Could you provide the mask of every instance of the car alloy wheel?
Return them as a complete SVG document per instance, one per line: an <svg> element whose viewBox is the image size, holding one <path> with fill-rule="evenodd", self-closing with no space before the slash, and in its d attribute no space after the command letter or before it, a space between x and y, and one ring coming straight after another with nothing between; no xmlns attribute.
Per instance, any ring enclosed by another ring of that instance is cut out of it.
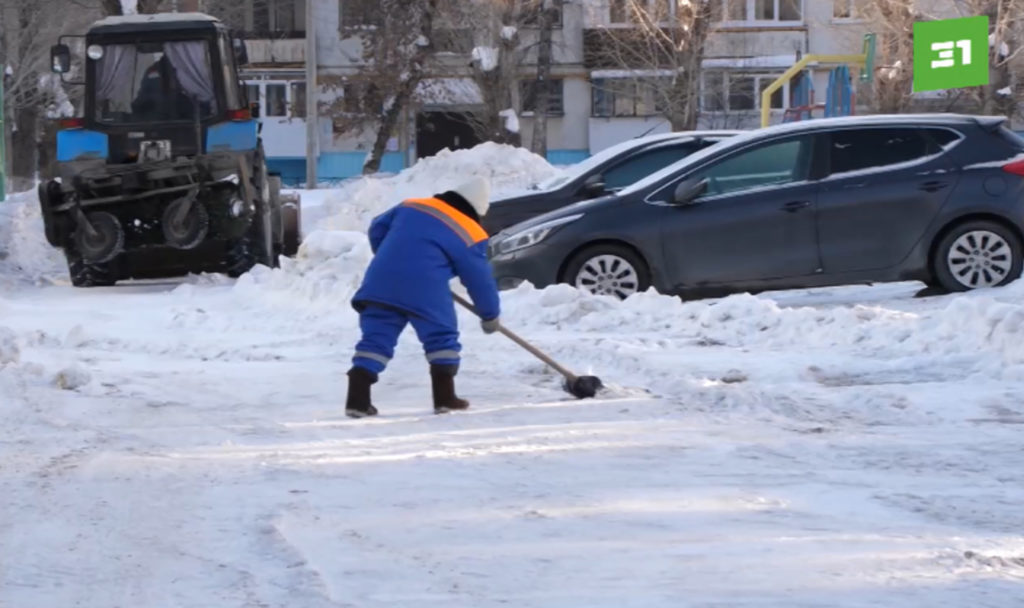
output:
<svg viewBox="0 0 1024 608"><path fill-rule="evenodd" d="M574 283L577 288L584 289L596 295L612 295L623 299L639 291L639 277L636 269L626 260L621 257L610 254L601 254L586 260L577 273Z"/></svg>
<svg viewBox="0 0 1024 608"><path fill-rule="evenodd" d="M998 234L985 230L973 230L958 237L949 249L946 258L948 270L955 280L968 289L974 289L992 287L1001 283L1011 273L1013 262L1013 253L1009 243Z"/></svg>

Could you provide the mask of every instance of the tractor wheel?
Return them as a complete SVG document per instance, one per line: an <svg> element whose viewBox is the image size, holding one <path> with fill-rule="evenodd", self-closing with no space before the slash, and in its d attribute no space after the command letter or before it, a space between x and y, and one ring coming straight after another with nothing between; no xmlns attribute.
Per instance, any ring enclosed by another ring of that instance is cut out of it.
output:
<svg viewBox="0 0 1024 608"><path fill-rule="evenodd" d="M115 285L117 278L110 263L89 263L84 260L73 244L69 244L64 248L64 253L67 263L71 282L73 286L83 288Z"/></svg>
<svg viewBox="0 0 1024 608"><path fill-rule="evenodd" d="M253 171L252 184L258 198L254 201L255 211L248 229L240 238L231 242L227 254L227 273L230 277L237 278L252 269L255 265L260 264L273 268L277 266L277 256L274 250L273 237L272 211L269 198L270 187L266 179L266 168L259 157Z"/></svg>
<svg viewBox="0 0 1024 608"><path fill-rule="evenodd" d="M298 195L294 195L283 201L281 210L283 222L283 241L282 254L288 257L292 257L297 254L301 241L301 200Z"/></svg>

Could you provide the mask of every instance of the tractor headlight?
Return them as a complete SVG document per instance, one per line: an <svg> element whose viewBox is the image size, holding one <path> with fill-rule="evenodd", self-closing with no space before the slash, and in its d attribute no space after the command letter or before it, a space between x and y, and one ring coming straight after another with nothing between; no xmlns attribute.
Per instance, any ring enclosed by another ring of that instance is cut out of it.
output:
<svg viewBox="0 0 1024 608"><path fill-rule="evenodd" d="M232 216L236 218L241 217L245 210L245 204L242 200L238 198L234 198L231 203L230 211Z"/></svg>
<svg viewBox="0 0 1024 608"><path fill-rule="evenodd" d="M494 250L497 255L507 254L522 249L534 246L544 240L557 228L581 218L584 214L576 214L556 219L510 234L498 241L495 245Z"/></svg>
<svg viewBox="0 0 1024 608"><path fill-rule="evenodd" d="M104 56L104 50L102 46L94 44L88 46L87 51L87 56L91 59L98 60Z"/></svg>

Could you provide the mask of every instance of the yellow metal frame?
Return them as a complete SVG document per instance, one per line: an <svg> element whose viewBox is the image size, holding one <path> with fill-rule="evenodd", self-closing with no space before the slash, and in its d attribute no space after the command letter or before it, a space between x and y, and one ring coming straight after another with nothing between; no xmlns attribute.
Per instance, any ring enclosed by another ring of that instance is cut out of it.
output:
<svg viewBox="0 0 1024 608"><path fill-rule="evenodd" d="M867 61L867 54L845 55L811 54L803 57L773 82L763 91L761 99L761 127L766 127L770 124L771 100L772 94L788 82L810 64L830 64L835 65L842 64L865 65Z"/></svg>

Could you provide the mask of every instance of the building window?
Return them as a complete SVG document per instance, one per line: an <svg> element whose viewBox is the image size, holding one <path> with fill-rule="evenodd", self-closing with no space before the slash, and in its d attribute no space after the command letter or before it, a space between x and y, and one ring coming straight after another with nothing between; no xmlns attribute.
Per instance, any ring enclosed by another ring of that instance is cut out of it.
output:
<svg viewBox="0 0 1024 608"><path fill-rule="evenodd" d="M292 82L290 85L291 100L290 105L290 118L306 118L306 82Z"/></svg>
<svg viewBox="0 0 1024 608"><path fill-rule="evenodd" d="M803 21L802 9L804 0L709 0L714 3L712 7L712 17L714 21L721 21L735 23L762 24L768 22L799 23ZM848 0L835 0L839 2Z"/></svg>
<svg viewBox="0 0 1024 608"><path fill-rule="evenodd" d="M778 74L763 74L722 71L706 71L702 74L701 91L701 110L705 112L739 112L761 110L761 94L778 78ZM781 87L771 95L771 109L785 109L787 98L786 87Z"/></svg>
<svg viewBox="0 0 1024 608"><path fill-rule="evenodd" d="M304 27L297 27L296 18L297 4L300 0L257 0L252 4L253 32L262 34L301 31Z"/></svg>
<svg viewBox="0 0 1024 608"><path fill-rule="evenodd" d="M609 22L615 24L627 23L631 22L631 0L610 0L609 9Z"/></svg>
<svg viewBox="0 0 1024 608"><path fill-rule="evenodd" d="M526 27L538 27L540 24L540 17L544 4L544 0L530 0L523 8L523 12L521 22ZM555 11L555 20L552 27L560 28L563 24L563 8L560 4Z"/></svg>
<svg viewBox="0 0 1024 608"><path fill-rule="evenodd" d="M378 0L340 0L340 22L342 28L357 28L374 27L382 25L382 12L380 9Z"/></svg>
<svg viewBox="0 0 1024 608"><path fill-rule="evenodd" d="M642 79L624 78L593 79L592 86L592 117L636 117L651 116L659 114L652 85Z"/></svg>
<svg viewBox="0 0 1024 608"><path fill-rule="evenodd" d="M865 0L833 0L833 18L838 20L851 19L864 19Z"/></svg>
<svg viewBox="0 0 1024 608"><path fill-rule="evenodd" d="M283 117L287 115L286 109L287 103L286 95L287 91L286 84L267 84L265 89L266 99L266 107L264 115L268 117Z"/></svg>
<svg viewBox="0 0 1024 608"><path fill-rule="evenodd" d="M559 79L546 80L548 87L548 103L547 116L556 116L564 114L564 93L563 80ZM525 80L520 82L520 88L523 112L536 112L537 108L537 100L538 82L535 80Z"/></svg>

